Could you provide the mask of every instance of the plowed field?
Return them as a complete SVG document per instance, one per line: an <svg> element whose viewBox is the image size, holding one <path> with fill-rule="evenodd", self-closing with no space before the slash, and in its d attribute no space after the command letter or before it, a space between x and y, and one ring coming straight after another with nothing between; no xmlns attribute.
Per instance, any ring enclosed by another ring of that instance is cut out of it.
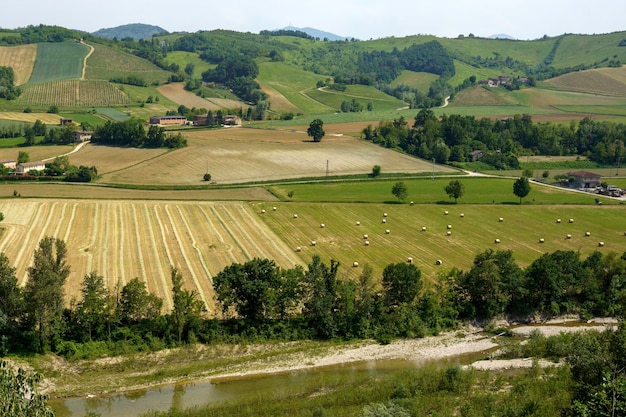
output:
<svg viewBox="0 0 626 417"><path fill-rule="evenodd" d="M210 311L214 312L214 297L211 278L233 262L244 262L255 257L274 259L278 265L288 268L303 262L262 222L249 206L243 203L85 201L67 200L5 200L0 203L0 211L6 216L2 224L5 230L0 241L0 251L5 253L16 268L19 282L25 284L27 277L27 268L31 265L33 253L43 236L53 236L64 240L68 248L68 261L72 269L66 289L66 301L74 297L80 300L80 288L85 274L94 271L104 276L110 289L119 281L123 285L136 276L146 282L149 290L163 299L165 309L171 308L170 266L176 266L182 274L187 288L197 290Z"/></svg>

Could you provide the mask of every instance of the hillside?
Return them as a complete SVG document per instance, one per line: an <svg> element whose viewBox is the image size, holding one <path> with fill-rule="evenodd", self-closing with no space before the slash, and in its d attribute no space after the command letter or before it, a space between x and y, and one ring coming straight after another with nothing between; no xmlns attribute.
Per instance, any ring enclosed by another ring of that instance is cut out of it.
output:
<svg viewBox="0 0 626 417"><path fill-rule="evenodd" d="M158 26L136 23L132 24L123 25L111 28L104 28L92 33L93 36L109 39L120 39L131 38L137 40L150 38L154 35L160 35L169 33L166 30Z"/></svg>

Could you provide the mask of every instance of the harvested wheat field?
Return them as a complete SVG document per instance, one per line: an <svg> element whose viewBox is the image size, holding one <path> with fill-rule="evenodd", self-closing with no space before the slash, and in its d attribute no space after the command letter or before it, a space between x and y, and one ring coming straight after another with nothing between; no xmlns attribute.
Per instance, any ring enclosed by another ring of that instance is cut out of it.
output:
<svg viewBox="0 0 626 417"><path fill-rule="evenodd" d="M102 182L111 183L146 184L199 184L207 170L212 176L212 180L219 184L240 183L258 181L269 181L288 178L323 177L327 173L332 176L370 173L373 165L380 165L384 172L409 173L430 172L433 166L430 162L411 157L355 138L326 136L321 143L312 143L305 133L282 131L238 128L191 132L186 135L190 146L145 161L132 167L103 176ZM438 167L439 171L454 171L446 167Z"/></svg>
<svg viewBox="0 0 626 417"><path fill-rule="evenodd" d="M148 290L163 299L165 310L172 307L171 292L170 267L175 265L183 275L186 288L197 290L210 312L214 312L215 302L211 278L225 267L235 262L244 262L255 257L274 259L279 266L289 268L302 262L258 217L245 203L84 201L70 200L42 200L38 201L15 199L0 202L0 210L5 216L0 247L15 267L19 282L23 285L27 278L27 268L31 265L33 253L41 239L46 236L53 236L66 242L71 273L66 286L66 302L75 297L80 300L80 288L85 274L95 271L104 277L110 289L119 282L122 286L136 276L146 282Z"/></svg>
<svg viewBox="0 0 626 417"><path fill-rule="evenodd" d="M37 44L8 47L0 47L0 66L5 66L12 67L15 75L15 85L19 86L28 82L33 70L37 54Z"/></svg>
<svg viewBox="0 0 626 417"><path fill-rule="evenodd" d="M24 151L28 153L30 161L38 161L51 159L57 156L66 154L70 152L74 149L74 145L55 145L51 146L34 146L26 148L6 148L0 149L0 160L16 160L20 151Z"/></svg>
<svg viewBox="0 0 626 417"><path fill-rule="evenodd" d="M18 122L35 123L38 119L42 122L47 125L59 125L60 120L60 116L58 114L44 113L35 113L13 112L0 112L0 119L5 120L9 120Z"/></svg>

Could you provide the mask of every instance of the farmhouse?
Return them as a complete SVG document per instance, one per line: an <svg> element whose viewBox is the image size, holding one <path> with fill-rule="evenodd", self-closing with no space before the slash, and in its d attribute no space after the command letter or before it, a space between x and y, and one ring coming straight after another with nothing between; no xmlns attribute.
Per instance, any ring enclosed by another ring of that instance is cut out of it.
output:
<svg viewBox="0 0 626 417"><path fill-rule="evenodd" d="M32 162L28 162L17 164L16 169L16 173L19 174L26 174L30 172L31 171L37 171L44 170L45 168L45 162L41 161L36 161Z"/></svg>
<svg viewBox="0 0 626 417"><path fill-rule="evenodd" d="M574 172L569 172L568 176L574 179L574 181L570 183L572 188L587 188L585 189L594 188L600 186L601 175L600 175L585 171L578 171Z"/></svg>
<svg viewBox="0 0 626 417"><path fill-rule="evenodd" d="M66 125L73 124L73 119L69 118L60 118L60 123L58 123L62 126Z"/></svg>
<svg viewBox="0 0 626 417"><path fill-rule="evenodd" d="M89 141L91 140L93 132L89 131L74 131L73 134L73 142L78 143Z"/></svg>
<svg viewBox="0 0 626 417"><path fill-rule="evenodd" d="M149 123L153 125L183 125L187 123L186 117L182 116L151 116Z"/></svg>
<svg viewBox="0 0 626 417"><path fill-rule="evenodd" d="M16 167L17 161L15 160L2 160L4 161L0 161L0 165L1 163L5 168L10 169L15 169Z"/></svg>

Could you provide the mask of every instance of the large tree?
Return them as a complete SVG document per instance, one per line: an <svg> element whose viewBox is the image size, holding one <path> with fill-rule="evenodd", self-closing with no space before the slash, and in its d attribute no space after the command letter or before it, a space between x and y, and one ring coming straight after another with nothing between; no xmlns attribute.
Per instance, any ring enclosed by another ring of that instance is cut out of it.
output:
<svg viewBox="0 0 626 417"><path fill-rule="evenodd" d="M177 268L172 267L171 272L173 303L173 308L170 317L171 324L179 344L184 340L188 342L194 329L198 327L201 315L205 309L203 301L199 299L198 292L194 290L191 291L183 289L182 285L183 281L182 275L178 272Z"/></svg>
<svg viewBox="0 0 626 417"><path fill-rule="evenodd" d="M520 204L522 203L522 199L528 195L531 190L531 187L528 178L524 177L521 177L517 180L516 180L513 186L513 194L520 198Z"/></svg>
<svg viewBox="0 0 626 417"><path fill-rule="evenodd" d="M408 194L408 189L404 182L399 181L401 182L396 182L392 188L391 192L398 200L403 201L407 198Z"/></svg>
<svg viewBox="0 0 626 417"><path fill-rule="evenodd" d="M147 319L154 319L158 317L160 313L163 301L155 295L149 293L144 282L135 277L122 288L120 295L120 299L118 307L119 315L123 322L130 323L135 323Z"/></svg>
<svg viewBox="0 0 626 417"><path fill-rule="evenodd" d="M461 198L464 194L465 188L463 183L462 183L458 180L451 180L448 185L444 187L445 192L447 193L450 198L454 198L455 203L457 203L458 198Z"/></svg>
<svg viewBox="0 0 626 417"><path fill-rule="evenodd" d="M62 333L63 328L64 284L70 272L70 267L66 263L67 249L64 241L53 237L45 237L39 242L39 246L34 253L33 266L28 268L28 280L26 284L24 297L28 318L37 334L37 347L40 352L44 352L49 345L49 342Z"/></svg>
<svg viewBox="0 0 626 417"><path fill-rule="evenodd" d="M81 290L82 297L77 310L78 318L83 328L87 333L89 340L92 340L94 334L97 337L103 334L108 318L109 294L103 277L93 271L85 276Z"/></svg>
<svg viewBox="0 0 626 417"><path fill-rule="evenodd" d="M307 130L307 132L308 136L312 137L314 142L320 142L324 136L325 135L325 131L323 129L323 121L320 119L314 119L310 124Z"/></svg>
<svg viewBox="0 0 626 417"><path fill-rule="evenodd" d="M12 333L16 329L23 305L22 298L22 291L15 275L15 268L11 266L9 261L4 253L0 253L0 356L2 356L8 347L7 345Z"/></svg>
<svg viewBox="0 0 626 417"><path fill-rule="evenodd" d="M397 306L401 304L407 304L412 305L416 300L422 287L421 272L413 263L397 263L387 265L383 272L382 281L382 285L384 292L384 300L387 307Z"/></svg>
<svg viewBox="0 0 626 417"><path fill-rule="evenodd" d="M320 256L314 255L304 278L307 287L304 308L304 314L318 337L327 338L331 338L337 335L338 327L336 318L333 312L335 310L337 299L337 279L336 277L339 263L333 260L329 266L322 262Z"/></svg>

